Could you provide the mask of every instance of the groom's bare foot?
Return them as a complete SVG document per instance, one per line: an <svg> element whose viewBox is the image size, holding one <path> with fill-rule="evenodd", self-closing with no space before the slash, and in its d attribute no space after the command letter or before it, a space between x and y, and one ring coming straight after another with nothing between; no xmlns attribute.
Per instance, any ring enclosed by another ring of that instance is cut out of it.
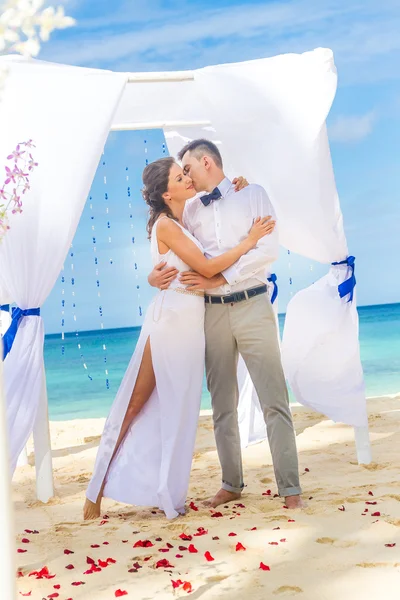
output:
<svg viewBox="0 0 400 600"><path fill-rule="evenodd" d="M286 505L288 509L293 509L304 508L305 504L300 495L296 495L294 496L289 496L285 498L285 507Z"/></svg>
<svg viewBox="0 0 400 600"><path fill-rule="evenodd" d="M83 516L84 520L93 520L99 518L101 513L101 499L96 502L98 503L94 503L87 499L86 500L84 506L83 512Z"/></svg>
<svg viewBox="0 0 400 600"><path fill-rule="evenodd" d="M237 493L228 491L224 489L220 489L218 493L210 500L205 502L205 505L212 508L215 508L222 504L225 504L237 500L241 498L241 493Z"/></svg>

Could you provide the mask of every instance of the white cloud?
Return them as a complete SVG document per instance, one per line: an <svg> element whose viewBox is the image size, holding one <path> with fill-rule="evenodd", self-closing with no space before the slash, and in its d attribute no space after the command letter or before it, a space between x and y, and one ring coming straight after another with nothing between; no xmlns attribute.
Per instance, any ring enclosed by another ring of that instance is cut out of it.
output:
<svg viewBox="0 0 400 600"><path fill-rule="evenodd" d="M333 123L329 128L329 138L333 141L346 143L357 142L367 137L372 131L376 118L375 113L371 112L364 115L358 116L346 116L342 115L337 117Z"/></svg>
<svg viewBox="0 0 400 600"><path fill-rule="evenodd" d="M111 2L99 0L97 6L98 18L78 17L78 28L46 46L43 57L58 62L123 70L165 70L198 68L207 64L249 59L289 52L301 52L321 46L333 48L343 82L400 78L400 63L398 56L400 49L400 5L397 0L364 0L358 3L341 0L297 0L268 3L253 2L202 10L199 1L194 12L192 2L182 0L170 3L169 8L160 0L117 0L110 11Z"/></svg>

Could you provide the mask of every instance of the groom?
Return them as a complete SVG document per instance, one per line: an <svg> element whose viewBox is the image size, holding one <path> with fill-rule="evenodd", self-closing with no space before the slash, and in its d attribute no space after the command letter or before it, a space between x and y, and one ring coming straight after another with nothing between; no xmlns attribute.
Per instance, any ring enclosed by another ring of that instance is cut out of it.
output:
<svg viewBox="0 0 400 600"><path fill-rule="evenodd" d="M244 486L237 407L239 396L237 378L238 354L242 355L258 395L265 420L279 494L290 509L302 506L295 435L281 362L275 318L267 292L267 274L278 255L278 239L275 231L260 240L256 246L222 274L220 287L207 291L207 280L196 274L188 273L183 275L182 282L186 284L202 285L206 288L205 303L206 368L208 388L211 394L215 437L222 473L222 487L210 502L212 507L239 499ZM187 144L178 154L185 173L190 176L197 192L208 191L187 202L183 217L184 225L202 244L207 257L217 256L238 244L248 232L255 218L275 214L264 188L252 184L237 192L224 174L221 155L216 145L205 139L198 139ZM151 286L165 289L176 275L176 270L161 268L159 264L148 277Z"/></svg>

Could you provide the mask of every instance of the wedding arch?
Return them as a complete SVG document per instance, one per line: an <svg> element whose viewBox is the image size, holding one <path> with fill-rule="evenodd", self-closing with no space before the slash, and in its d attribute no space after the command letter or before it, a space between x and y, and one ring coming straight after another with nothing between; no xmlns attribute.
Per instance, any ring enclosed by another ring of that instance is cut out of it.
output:
<svg viewBox="0 0 400 600"><path fill-rule="evenodd" d="M291 251L328 265L326 276L295 295L288 305L282 347L284 371L297 400L334 420L354 426L359 463L371 461L365 394L358 339L358 318L355 299L354 257L349 256L335 183L325 122L336 92L337 78L332 52L325 48L310 52L209 67L193 71L131 74L67 66L13 56L0 57L0 65L9 71L0 109L0 157L5 158L18 142L31 138L35 145L35 159L40 164L31 178L31 190L26 193L23 214L12 220L12 226L0 248L0 305L13 301L21 310L40 309L55 283L77 227L109 131L163 129L171 156L189 139L204 137L220 142L228 175L241 173L265 187L277 211L281 243ZM3 382L9 430L11 473L30 435L34 432L37 497L45 503L54 494L43 353L44 324L37 310L35 315L21 317L11 351L3 362ZM254 395L248 414L258 411Z"/></svg>

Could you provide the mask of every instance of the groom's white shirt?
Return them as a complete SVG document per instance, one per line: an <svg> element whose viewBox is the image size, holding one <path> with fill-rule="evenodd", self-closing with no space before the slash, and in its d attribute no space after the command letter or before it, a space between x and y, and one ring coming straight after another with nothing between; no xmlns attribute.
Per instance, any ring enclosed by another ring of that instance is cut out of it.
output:
<svg viewBox="0 0 400 600"><path fill-rule="evenodd" d="M275 212L265 190L259 185L251 184L237 193L229 179L226 178L217 186L223 196L218 200L213 202L208 206L204 206L201 200L201 194L186 202L183 218L184 225L202 244L206 257L212 258L221 254L232 248L247 236L255 218L271 215L275 219ZM277 259L279 251L278 236L276 227L273 233L262 238L258 243L256 247L243 256L232 266L222 273L228 284L208 291L215 295L224 295L258 286L267 282L271 264Z"/></svg>

